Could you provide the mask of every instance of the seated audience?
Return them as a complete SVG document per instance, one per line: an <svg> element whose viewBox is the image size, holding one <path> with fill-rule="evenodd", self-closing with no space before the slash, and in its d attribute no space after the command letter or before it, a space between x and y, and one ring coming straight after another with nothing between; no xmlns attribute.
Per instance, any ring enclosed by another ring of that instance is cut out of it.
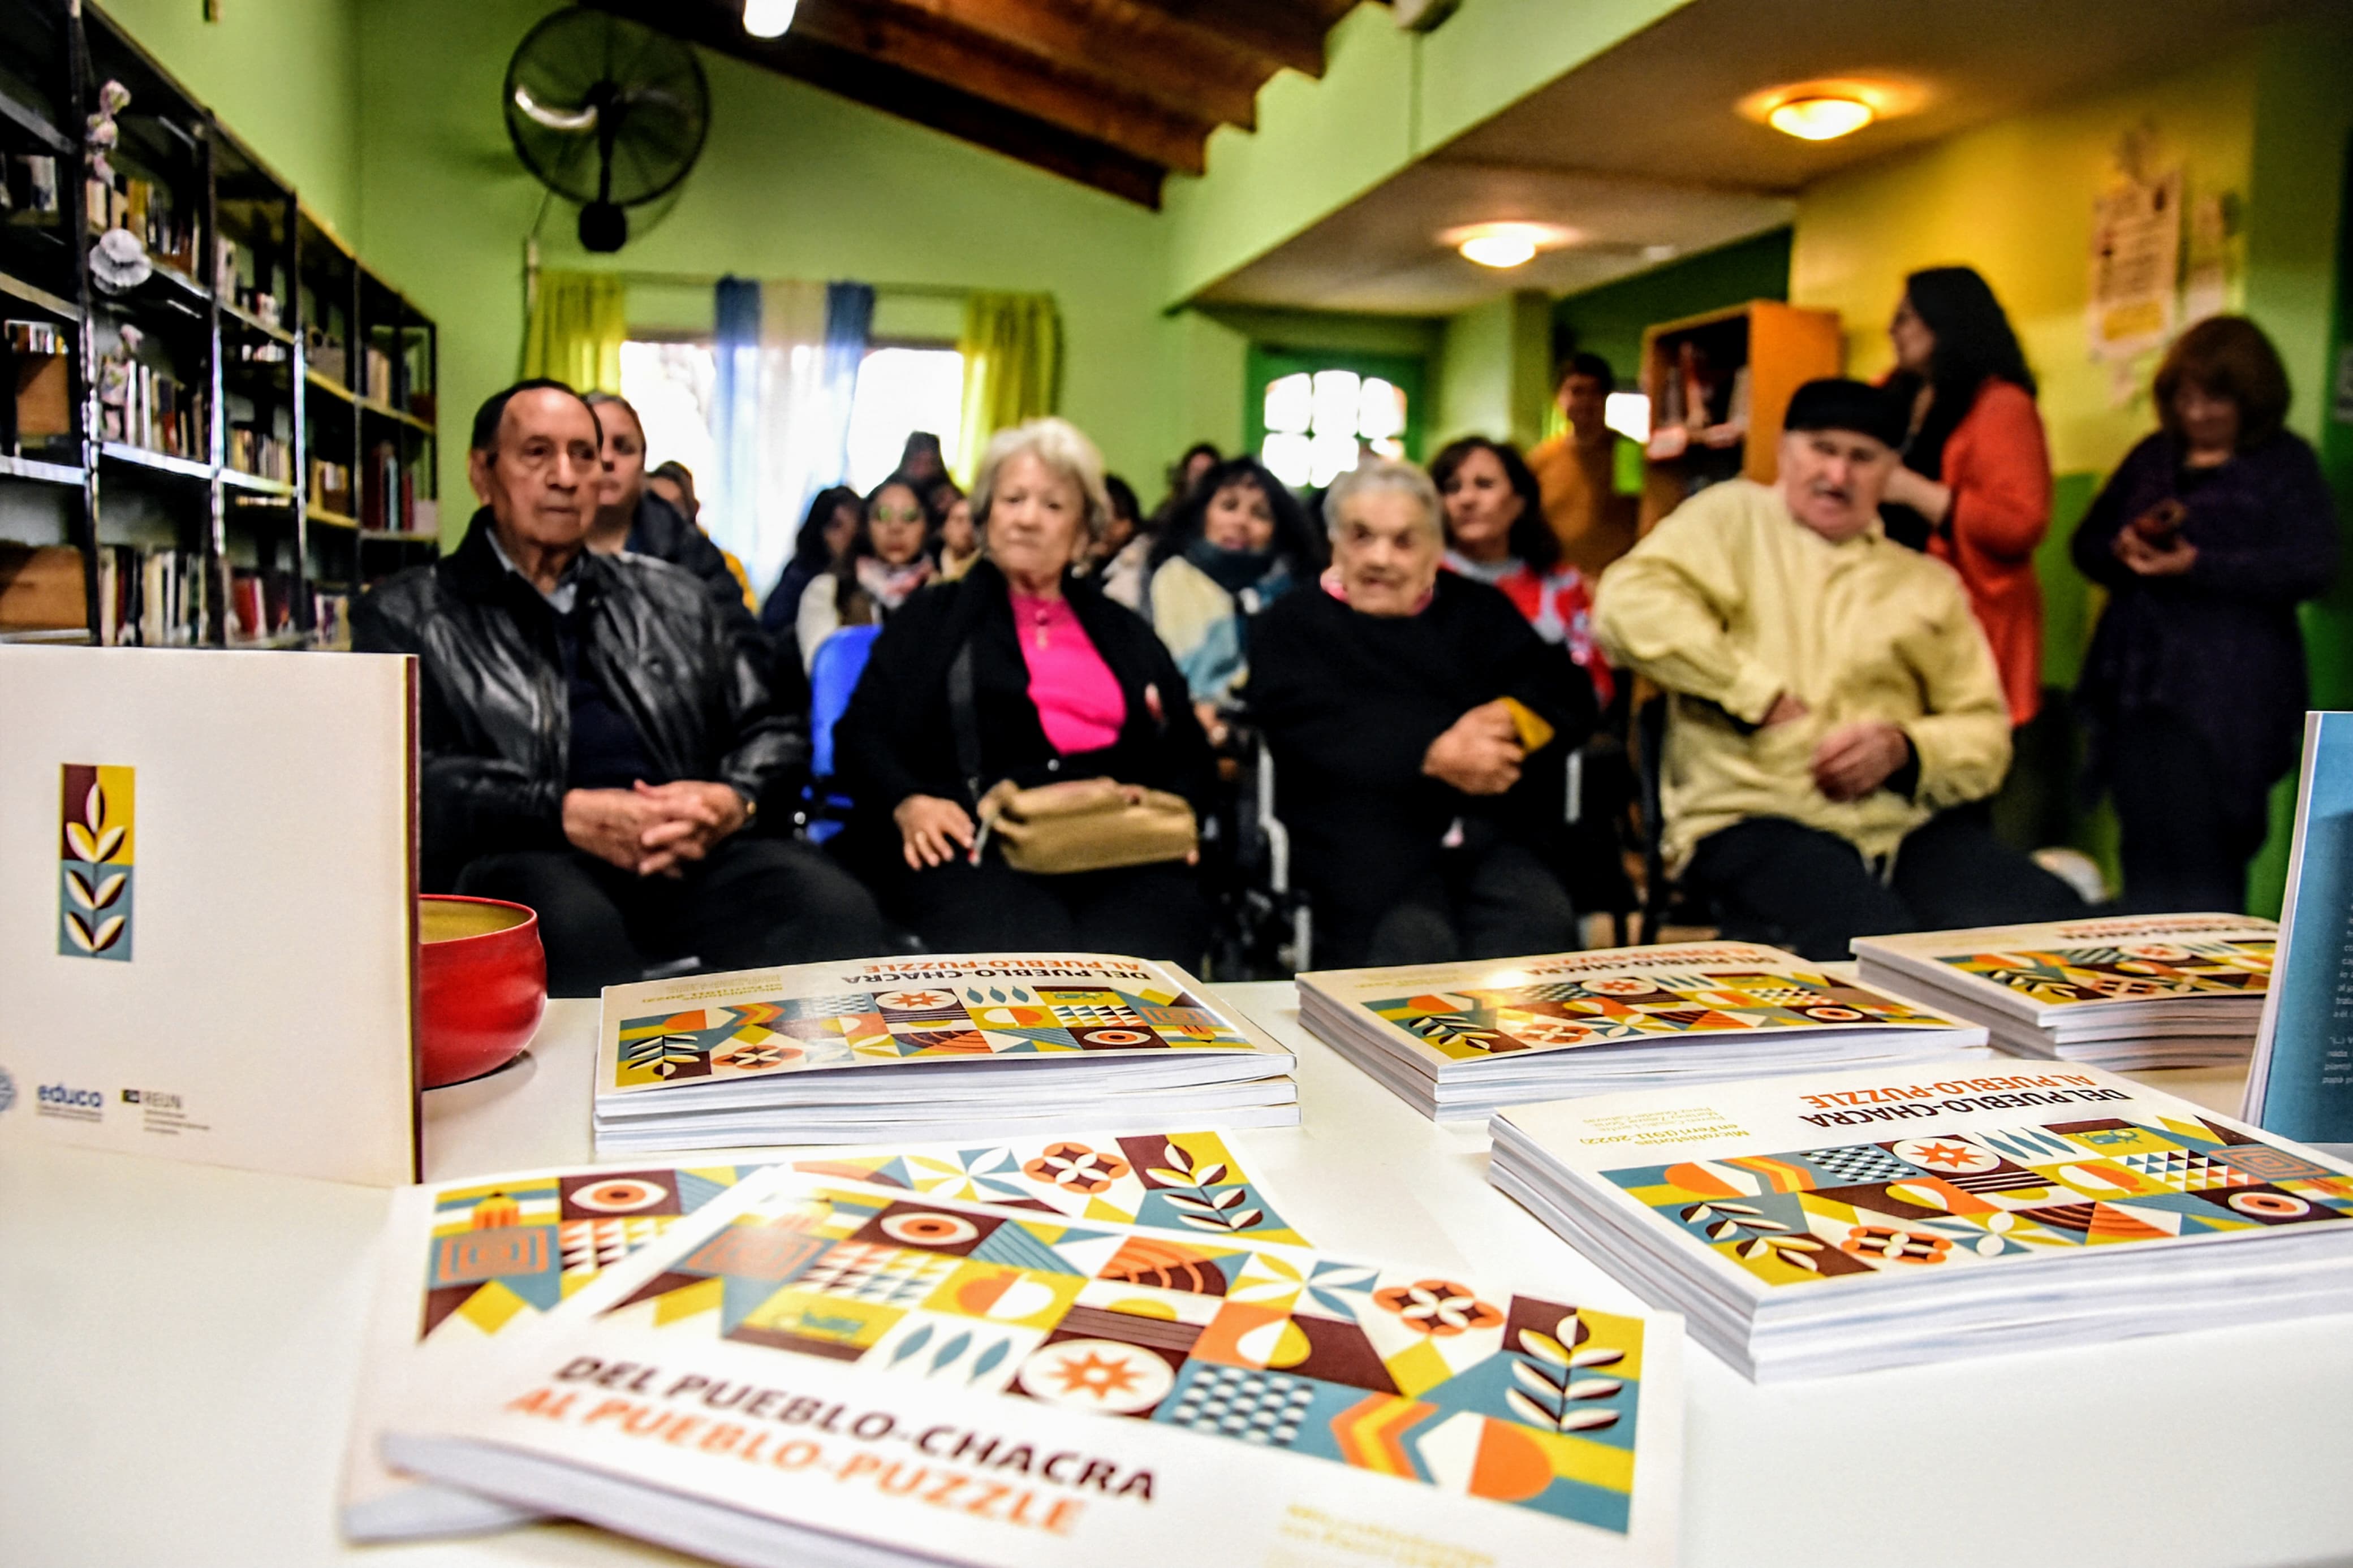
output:
<svg viewBox="0 0 2353 1568"><path fill-rule="evenodd" d="M1429 469L1444 504L1447 530L1446 568L1499 588L1546 641L1563 646L1591 683L1598 704L1607 709L1614 690L1613 678L1591 635L1589 584L1577 567L1565 562L1543 511L1536 479L1515 447L1475 436L1455 441L1440 452Z"/></svg>
<svg viewBox="0 0 2353 1568"><path fill-rule="evenodd" d="M2091 731L2094 766L2118 809L2125 906L2141 912L2242 910L2249 861L2265 837L2271 787L2297 762L2308 691L2295 605L2324 593L2335 575L2339 537L2329 487L2310 445L2281 426L2290 400L2284 368L2264 334L2244 317L2214 317L2189 328L2172 346L2154 381L2160 428L2126 456L2075 531L2071 545L2077 568L2109 592L2077 689L2081 711Z"/></svg>
<svg viewBox="0 0 2353 1568"><path fill-rule="evenodd" d="M810 502L794 542L793 552L765 600L761 612L763 626L783 644L792 646L797 658L797 646L791 636L801 598L812 579L829 572L846 556L859 532L863 506L856 492L844 485L822 489Z"/></svg>
<svg viewBox="0 0 2353 1568"><path fill-rule="evenodd" d="M1417 963L1563 951L1577 944L1569 897L1541 857L1561 815L1561 759L1588 734L1596 716L1589 687L1494 587L1442 570L1441 502L1426 475L1411 465L1373 459L1337 478L1326 499L1335 563L1324 586L1286 596L1251 625L1251 720L1261 728L1277 763L1278 810L1292 834L1296 871L1313 903L1317 966Z"/></svg>
<svg viewBox="0 0 2353 1568"><path fill-rule="evenodd" d="M1568 424L1565 432L1539 443L1526 454L1526 464L1538 480L1544 512L1567 561L1592 581L1633 544L1638 530L1639 497L1618 494L1616 480L1618 452L1623 439L1606 424L1607 398L1615 386L1613 368L1599 354L1580 352L1570 360L1558 383L1555 401Z"/></svg>
<svg viewBox="0 0 2353 1568"><path fill-rule="evenodd" d="M856 805L846 847L883 891L885 904L934 951L1079 948L1194 963L1207 944L1208 912L1196 866L1181 861L1052 876L1016 872L976 836L977 802L1002 780L1022 787L1097 776L1177 794L1202 809L1212 775L1211 758L1169 656L1145 623L1071 572L1106 516L1101 458L1085 437L1062 420L1044 418L997 434L984 455L972 500L986 542L984 558L961 579L920 595L886 625L836 738L843 781ZM978 755L960 758L959 733L971 737Z"/></svg>
<svg viewBox="0 0 2353 1568"><path fill-rule="evenodd" d="M770 649L767 637L753 613L741 566L684 516L647 487L646 442L641 423L633 406L617 395L598 392L586 395L601 426L603 477L594 501L596 511L586 547L607 555L625 550L681 566L703 583L731 635L765 661Z"/></svg>
<svg viewBox="0 0 2353 1568"><path fill-rule="evenodd" d="M796 617L796 634L804 670L812 668L816 649L840 627L883 624L915 590L933 579L936 570L925 551L930 520L913 481L895 474L878 486L864 500L860 528L846 553L828 573L813 577L804 590Z"/></svg>
<svg viewBox="0 0 2353 1568"><path fill-rule="evenodd" d="M1204 441L1193 444L1167 471L1167 490L1160 503L1154 509L1147 530L1156 537L1163 534L1179 509L1185 505L1208 473L1224 460L1216 445Z"/></svg>
<svg viewBox="0 0 2353 1568"><path fill-rule="evenodd" d="M1887 540L1877 510L1905 432L1902 415L1880 390L1858 382L1826 378L1800 387L1788 405L1775 487L1736 479L1702 489L1603 574L1596 602L1597 632L1615 658L1667 689L1672 705L1662 766L1667 861L1690 889L1715 900L1726 935L1775 942L1817 960L1842 959L1855 936L2065 918L2085 908L2069 887L1994 837L1982 811L1956 810L1995 792L2010 760L2010 714L1991 653L1952 567Z"/></svg>
<svg viewBox="0 0 2353 1568"><path fill-rule="evenodd" d="M1105 487L1110 507L1110 522L1090 558L1089 572L1097 578L1106 596L1132 609L1142 609L1146 572L1155 536L1145 528L1135 491L1118 475L1106 475Z"/></svg>
<svg viewBox="0 0 2353 1568"><path fill-rule="evenodd" d="M1214 741L1223 735L1224 715L1239 707L1246 677L1245 628L1249 619L1321 569L1320 554L1303 513L1288 489L1252 458L1238 456L1209 470L1152 550L1145 598L1149 619L1183 672L1199 721Z"/></svg>
<svg viewBox="0 0 2353 1568"><path fill-rule="evenodd" d="M522 902L538 911L554 994L594 996L602 985L641 979L653 964L691 957L720 970L874 953L883 934L871 898L825 857L794 843L742 833L765 787L807 754L795 722L771 710L761 666L728 636L706 588L683 570L637 552L606 555L585 549L603 477L596 413L561 383L534 380L493 395L475 416L469 477L481 504L459 549L441 561L401 573L365 594L354 608L354 646L362 651L413 654L420 659L421 833L427 887Z"/></svg>
<svg viewBox="0 0 2353 1568"><path fill-rule="evenodd" d="M649 493L670 505L676 512L708 536L709 531L700 522L700 503L691 471L685 464L671 458L649 470L645 483ZM742 560L723 546L719 548L732 575L735 578L749 610L757 613L759 604Z"/></svg>
<svg viewBox="0 0 2353 1568"><path fill-rule="evenodd" d="M932 486L924 499L934 529L933 552L938 579L952 582L966 574L980 555L980 543L968 497L951 479L942 479Z"/></svg>
<svg viewBox="0 0 2353 1568"><path fill-rule="evenodd" d="M919 494L925 492L934 484L949 477L939 437L931 431L912 431L902 447L902 457L894 472L904 477L913 484Z"/></svg>

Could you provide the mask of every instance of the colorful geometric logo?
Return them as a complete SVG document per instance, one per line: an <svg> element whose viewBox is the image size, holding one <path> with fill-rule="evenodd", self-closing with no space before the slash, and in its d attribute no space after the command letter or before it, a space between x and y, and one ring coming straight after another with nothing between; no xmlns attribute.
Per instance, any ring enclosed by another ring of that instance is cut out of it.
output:
<svg viewBox="0 0 2353 1568"><path fill-rule="evenodd" d="M134 770L129 767L65 764L61 767L58 953L128 963L132 957Z"/></svg>

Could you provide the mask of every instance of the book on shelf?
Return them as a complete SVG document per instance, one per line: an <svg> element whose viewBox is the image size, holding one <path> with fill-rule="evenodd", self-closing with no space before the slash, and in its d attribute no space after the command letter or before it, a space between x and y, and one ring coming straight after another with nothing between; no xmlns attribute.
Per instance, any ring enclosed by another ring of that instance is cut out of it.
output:
<svg viewBox="0 0 2353 1568"><path fill-rule="evenodd" d="M205 641L211 606L217 596L219 563L202 552L171 550L145 550L127 545L101 545L97 553L100 646L175 647L194 647Z"/></svg>
<svg viewBox="0 0 2353 1568"><path fill-rule="evenodd" d="M744 1177L521 1331L409 1379L379 1450L391 1467L500 1501L733 1563L1076 1568L1159 1554L1175 1540L1212 1562L1672 1563L1681 1489L1681 1324L1671 1315L1595 1305L1568 1291L1323 1252L1294 1243L1037 1213L774 1166Z"/></svg>
<svg viewBox="0 0 2353 1568"><path fill-rule="evenodd" d="M85 182L85 214L90 234L97 235L114 228L125 229L139 237L150 256L193 276L199 270L195 264L195 238L194 225L175 215L168 187L117 171L110 180L92 174Z"/></svg>
<svg viewBox="0 0 2353 1568"><path fill-rule="evenodd" d="M47 154L8 153L0 163L5 165L5 179L0 179L0 211L10 224L30 227L55 227L60 223L61 212L57 158Z"/></svg>
<svg viewBox="0 0 2353 1568"><path fill-rule="evenodd" d="M414 477L402 466L396 447L390 442L378 442L369 449L363 468L360 520L363 527L376 531L409 531L413 523L414 501Z"/></svg>
<svg viewBox="0 0 2353 1568"><path fill-rule="evenodd" d="M1501 961L1307 973L1297 977L1302 1025L1367 1074L1435 1121L1482 1119L1497 1107L1535 1099L1609 1092L1662 1082L1708 1082L1850 1065L1892 1064L1986 1043L1986 1030L1829 973L1795 954L1754 943L1715 942L1583 952Z"/></svg>
<svg viewBox="0 0 2353 1568"><path fill-rule="evenodd" d="M688 1165L588 1166L484 1175L397 1192L378 1247L377 1283L344 1477L342 1512L344 1533L357 1540L410 1539L469 1531L522 1518L520 1511L454 1489L424 1485L388 1471L376 1455L385 1415L406 1384L493 1341L525 1331L624 1258L760 1168L719 1159ZM1147 1224L1214 1240L1230 1236L1303 1243L1229 1146L1214 1131L1115 1136L1082 1132L1007 1142L899 1145L826 1152L787 1162L802 1172L911 1194L955 1196L1026 1214Z"/></svg>
<svg viewBox="0 0 2353 1568"><path fill-rule="evenodd" d="M373 346L364 347L363 363L364 378L362 395L372 401L388 405L392 403L394 388L393 363L390 356L382 350Z"/></svg>
<svg viewBox="0 0 2353 1568"><path fill-rule="evenodd" d="M1684 1311L1695 1338L1752 1379L1799 1378L2353 1310L2353 1166L2103 1070L2061 1063L1957 1058L1884 1069L1672 1089L1510 1108L1494 1118L1491 1181L1647 1300Z"/></svg>
<svg viewBox="0 0 2353 1568"><path fill-rule="evenodd" d="M999 1135L1083 1124L1119 1132L1199 1121L1231 1126L1295 1125L1299 1120L1293 1056L1175 965L1105 954L1018 952L849 960L607 987L603 994L592 1123L598 1152Z"/></svg>
<svg viewBox="0 0 2353 1568"><path fill-rule="evenodd" d="M181 384L174 376L137 360L111 355L100 363L99 395L101 438L192 461L205 461L208 454L204 393Z"/></svg>
<svg viewBox="0 0 2353 1568"><path fill-rule="evenodd" d="M1994 1045L2012 1054L2065 1059L2125 1069L2232 1064L2248 1057L2269 986L2278 928L2273 921L2230 912L2115 917L1861 939L1854 943L1859 973L1866 983L1897 988L1989 1027Z"/></svg>
<svg viewBox="0 0 2353 1568"><path fill-rule="evenodd" d="M2292 850L2274 981L2266 998L2244 1094L2243 1115L2267 1130L2320 1144L2331 1152L2353 1156L2353 711L2308 712Z"/></svg>
<svg viewBox="0 0 2353 1568"><path fill-rule="evenodd" d="M231 426L227 433L227 451L228 466L243 473L280 482L291 481L291 445L287 439L243 426Z"/></svg>
<svg viewBox="0 0 2353 1568"><path fill-rule="evenodd" d="M342 593L313 592L311 624L315 645L322 650L349 651L353 646L349 595Z"/></svg>
<svg viewBox="0 0 2353 1568"><path fill-rule="evenodd" d="M291 630L292 575L285 571L238 567L232 570L228 587L227 636L231 643L258 643L270 640Z"/></svg>
<svg viewBox="0 0 2353 1568"><path fill-rule="evenodd" d="M353 515L352 472L351 467L313 458L309 462L308 500L310 505L347 516Z"/></svg>

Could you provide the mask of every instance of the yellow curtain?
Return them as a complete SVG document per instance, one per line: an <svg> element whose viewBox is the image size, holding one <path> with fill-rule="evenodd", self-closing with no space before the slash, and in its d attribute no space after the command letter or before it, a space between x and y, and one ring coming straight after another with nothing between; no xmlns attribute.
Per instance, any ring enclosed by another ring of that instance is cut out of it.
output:
<svg viewBox="0 0 2353 1568"><path fill-rule="evenodd" d="M990 437L1027 419L1056 412L1059 402L1061 349L1059 314L1052 295L977 292L967 296L958 349L964 359L961 424L955 472L969 485Z"/></svg>
<svg viewBox="0 0 2353 1568"><path fill-rule="evenodd" d="M538 276L535 298L526 330L522 374L525 377L552 377L582 391L620 392L620 351L627 333L626 288L621 279L608 273L543 270Z"/></svg>

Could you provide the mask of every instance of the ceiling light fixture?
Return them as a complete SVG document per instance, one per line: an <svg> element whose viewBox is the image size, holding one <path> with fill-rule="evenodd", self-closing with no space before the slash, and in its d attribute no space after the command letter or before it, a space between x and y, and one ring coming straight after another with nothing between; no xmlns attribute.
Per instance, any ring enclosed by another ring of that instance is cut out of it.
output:
<svg viewBox="0 0 2353 1568"><path fill-rule="evenodd" d="M1812 142L1831 141L1860 130L1872 123L1877 115L1872 105L1856 99L1827 96L1795 98L1776 106L1767 115L1767 123L1775 129L1798 139Z"/></svg>
<svg viewBox="0 0 2353 1568"><path fill-rule="evenodd" d="M1578 237L1576 231L1554 225L1525 222L1499 222L1471 226L1448 231L1439 237L1440 242L1453 247L1465 258L1476 264L1495 269L1510 269L1525 264L1542 251L1570 244Z"/></svg>
<svg viewBox="0 0 2353 1568"><path fill-rule="evenodd" d="M744 0L743 25L746 33L755 37L775 38L788 31L797 7L797 0Z"/></svg>

